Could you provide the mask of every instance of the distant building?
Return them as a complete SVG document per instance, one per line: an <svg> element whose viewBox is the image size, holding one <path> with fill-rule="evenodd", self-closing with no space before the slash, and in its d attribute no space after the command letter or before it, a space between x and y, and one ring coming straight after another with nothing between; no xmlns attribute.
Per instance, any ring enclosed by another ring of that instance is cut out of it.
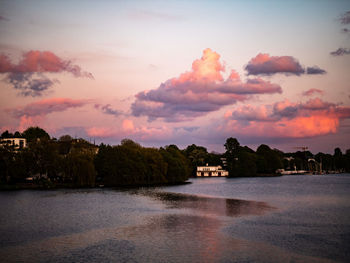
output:
<svg viewBox="0 0 350 263"><path fill-rule="evenodd" d="M229 173L225 170L223 170L221 166L210 166L206 165L208 166L198 166L197 169L197 177L227 177Z"/></svg>
<svg viewBox="0 0 350 263"><path fill-rule="evenodd" d="M2 146L5 145L13 147L15 150L22 149L27 147L27 142L25 138L2 138L1 141L0 140Z"/></svg>

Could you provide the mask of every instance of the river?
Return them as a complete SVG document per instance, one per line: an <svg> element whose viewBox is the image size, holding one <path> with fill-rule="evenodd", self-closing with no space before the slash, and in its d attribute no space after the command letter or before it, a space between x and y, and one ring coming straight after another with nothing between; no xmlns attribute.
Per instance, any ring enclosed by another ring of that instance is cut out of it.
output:
<svg viewBox="0 0 350 263"><path fill-rule="evenodd" d="M350 254L350 173L340 175L319 175L289 176L262 178L201 178L191 179L191 184L166 187L143 188L126 190L105 188L91 189L65 189L45 191L27 190L0 192L0 262L7 262L255 262L349 262Z"/></svg>

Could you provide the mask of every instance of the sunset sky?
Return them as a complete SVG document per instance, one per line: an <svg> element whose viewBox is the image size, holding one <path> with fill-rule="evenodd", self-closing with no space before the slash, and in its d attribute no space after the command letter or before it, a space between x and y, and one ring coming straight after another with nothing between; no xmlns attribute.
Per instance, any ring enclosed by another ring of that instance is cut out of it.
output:
<svg viewBox="0 0 350 263"><path fill-rule="evenodd" d="M238 1L32 1L0 0L0 131L21 131L31 126L40 126L57 138L65 134L111 144L119 144L123 138L130 138L145 146L158 147L176 143L181 149L192 143L207 147L209 151L223 152L226 138L235 136L242 144L254 148L263 143L287 152L296 151L295 146L307 146L313 154L320 151L332 153L335 147L340 147L343 151L350 148L350 0Z"/></svg>

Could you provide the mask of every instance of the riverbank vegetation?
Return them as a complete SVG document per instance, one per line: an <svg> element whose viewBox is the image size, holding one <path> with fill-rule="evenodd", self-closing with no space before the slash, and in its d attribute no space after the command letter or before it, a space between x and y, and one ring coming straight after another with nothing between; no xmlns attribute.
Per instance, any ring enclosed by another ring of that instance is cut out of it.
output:
<svg viewBox="0 0 350 263"><path fill-rule="evenodd" d="M294 170L350 172L350 149L344 155L340 149L336 148L333 155L321 153L314 155L308 151L301 151L286 153L262 144L255 151L246 146L241 146L236 138L228 138L224 144L226 151L222 154L210 152L204 147L193 144L182 150L175 145L170 145L159 148L148 148L128 139L122 140L120 145L113 146L102 144L97 146L83 139L75 139L68 135L61 136L59 139L53 138L44 130L38 127L30 127L22 133L17 132L13 134L6 131L1 135L2 143L0 149L0 185L1 189L18 188L35 188L74 187L93 187L97 185L114 186L126 186L182 183L195 174L197 166L212 165L219 165L228 170L230 177L257 176L276 175L277 169ZM19 149L12 145L5 143L4 138L23 138L27 139L27 146Z"/></svg>

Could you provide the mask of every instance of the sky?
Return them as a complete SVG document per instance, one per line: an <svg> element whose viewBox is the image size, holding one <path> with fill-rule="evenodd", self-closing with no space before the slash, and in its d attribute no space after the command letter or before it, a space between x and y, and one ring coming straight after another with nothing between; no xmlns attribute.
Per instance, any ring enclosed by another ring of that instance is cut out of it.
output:
<svg viewBox="0 0 350 263"><path fill-rule="evenodd" d="M210 151L223 152L226 139L230 137L237 138L241 144L255 149L262 144L288 152L297 151L296 147L307 146L311 152L333 152L337 146L344 151L350 147L350 2L345 0L241 1L76 1L34 1L0 0L0 131L22 131L31 126L39 126L56 138L66 134L98 143L119 144L122 139L129 138L145 146L156 147L175 144L182 148L192 144L204 146Z"/></svg>

